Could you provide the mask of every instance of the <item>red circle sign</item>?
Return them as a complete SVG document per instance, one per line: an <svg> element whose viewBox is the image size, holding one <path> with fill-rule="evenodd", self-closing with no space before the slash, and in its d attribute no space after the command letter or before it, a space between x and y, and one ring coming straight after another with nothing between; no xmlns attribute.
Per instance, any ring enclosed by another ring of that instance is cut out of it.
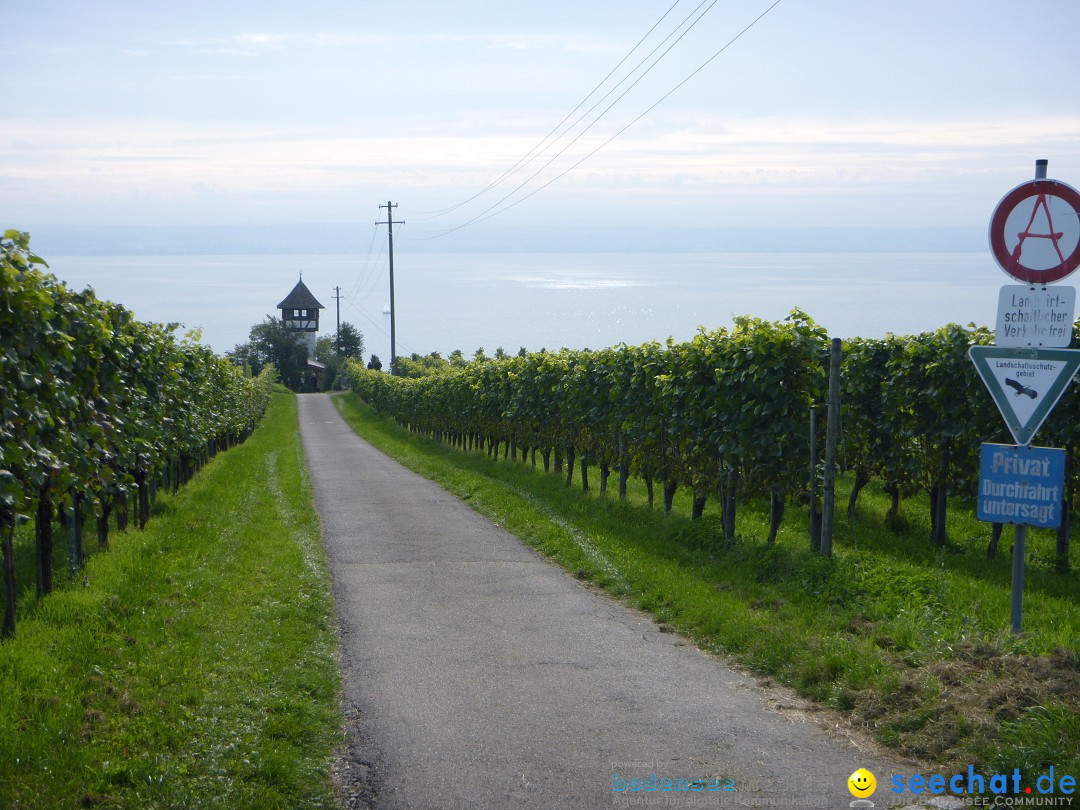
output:
<svg viewBox="0 0 1080 810"><path fill-rule="evenodd" d="M1028 284L1045 284L1061 280L1080 267L1080 193L1067 184L1052 179L1037 179L1019 185L1004 196L995 209L990 222L989 239L992 252L997 262L1009 276Z"/></svg>

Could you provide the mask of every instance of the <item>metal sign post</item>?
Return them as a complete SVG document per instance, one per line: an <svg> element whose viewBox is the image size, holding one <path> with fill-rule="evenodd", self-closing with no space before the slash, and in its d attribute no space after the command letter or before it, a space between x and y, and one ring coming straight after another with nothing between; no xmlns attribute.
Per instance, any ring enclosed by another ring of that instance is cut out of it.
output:
<svg viewBox="0 0 1080 810"><path fill-rule="evenodd" d="M1014 536L1011 587L1010 623L1012 633L1019 634L1022 630L1022 612L1027 526L1023 524L1017 524L1014 529Z"/></svg>
<svg viewBox="0 0 1080 810"><path fill-rule="evenodd" d="M1075 305L1075 288L1047 288L1047 284L1060 281L1080 267L1080 193L1068 185L1046 177L1047 160L1036 161L1036 177L1005 194L992 214L989 231L990 251L1004 272L1024 285L1007 285L1000 290L995 346L973 346L968 353L1018 445L982 444L977 518L985 522L1014 524L1010 619L1012 632L1021 633L1025 554L1028 525L1055 528L1061 524L1065 481L1065 454L1062 449L1030 447L1033 438L1080 368L1080 351L1070 350Z"/></svg>

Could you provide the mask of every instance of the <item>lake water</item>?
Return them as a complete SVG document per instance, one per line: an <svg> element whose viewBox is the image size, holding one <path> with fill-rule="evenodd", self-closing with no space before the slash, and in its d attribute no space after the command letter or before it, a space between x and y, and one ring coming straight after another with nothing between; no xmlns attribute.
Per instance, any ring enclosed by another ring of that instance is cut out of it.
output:
<svg viewBox="0 0 1080 810"><path fill-rule="evenodd" d="M482 345L490 356L499 345L508 351L609 346L692 336L700 324L711 329L732 324L732 316L744 314L775 320L800 307L837 337L905 334L934 329L951 322L993 324L999 287L1009 281L987 253L558 253L396 254L395 259L398 353L462 350L469 356ZM292 288L302 270L305 283L324 306L320 333L333 334L335 315L334 287L341 287L341 317L364 333L367 352L389 359L388 269L385 255L269 255L101 256L49 256L51 271L74 287L92 286L99 296L128 306L140 320L183 323L189 328L202 327L204 341L221 353L246 340L250 327L263 319Z"/></svg>

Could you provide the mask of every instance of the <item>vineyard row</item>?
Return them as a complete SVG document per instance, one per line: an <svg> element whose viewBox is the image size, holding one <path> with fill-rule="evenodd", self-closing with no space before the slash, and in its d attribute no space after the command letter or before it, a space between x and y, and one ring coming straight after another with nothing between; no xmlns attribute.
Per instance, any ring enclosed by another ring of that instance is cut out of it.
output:
<svg viewBox="0 0 1080 810"><path fill-rule="evenodd" d="M193 340L176 340L172 327L136 321L125 307L97 299L92 290L75 292L44 271L45 263L30 252L27 234L7 230L0 242L0 496L0 537L3 553L5 607L3 633L10 636L15 630L15 580L13 538L16 524L35 520L38 593L48 592L52 586L53 521L58 517L69 528L71 565L81 566L83 515L97 517L99 545L108 545L109 515L115 511L118 525L127 525L131 499L139 527L146 525L153 488L163 484L175 489L209 457L249 436L264 412L275 373L271 368L253 380Z"/></svg>
<svg viewBox="0 0 1080 810"><path fill-rule="evenodd" d="M644 478L652 505L654 484L661 484L666 509L680 485L693 490L693 516L700 516L707 498L719 497L725 536L733 540L738 496L768 497L773 515L768 542L773 544L790 496L806 497L810 456L810 409L825 405L830 342L824 329L798 309L780 323L740 316L731 330L701 331L690 340L580 351L542 352L475 362L417 378L394 377L351 364L351 387L370 405L412 429L463 448L485 447L490 454L540 453L545 470L560 469L565 458L569 485L578 459L582 485L588 489L588 465L599 467L602 491L612 470L618 472L621 496L629 475ZM927 493L934 540L944 544L947 495L974 495L978 474L978 453L981 442L1010 442L1002 419L967 355L970 345L993 343L993 334L985 328L949 325L931 333L844 341L840 389L842 445L838 463L854 479L850 510L864 487L875 478L893 498L887 521L896 521L901 498ZM1040 443L1066 447L1070 464L1064 514L1068 515L1077 481L1074 453L1080 396L1072 386L1040 433ZM1068 566L1068 519L1059 535L1058 565ZM997 530L988 553L996 553Z"/></svg>

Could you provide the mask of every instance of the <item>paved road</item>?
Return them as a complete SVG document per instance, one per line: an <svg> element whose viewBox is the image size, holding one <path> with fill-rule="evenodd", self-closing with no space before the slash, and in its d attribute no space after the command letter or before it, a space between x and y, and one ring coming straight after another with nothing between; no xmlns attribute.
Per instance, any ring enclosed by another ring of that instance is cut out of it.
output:
<svg viewBox="0 0 1080 810"><path fill-rule="evenodd" d="M323 528L341 632L346 705L350 718L348 754L342 773L351 806L387 808L590 808L629 805L638 796L658 806L722 806L849 807L846 777L862 765L878 777L877 807L885 807L889 774L915 769L876 756L868 743L858 745L801 710L803 703L781 691L762 689L751 679L574 579L436 485L407 470L351 433L326 395L299 396L301 432ZM663 780L719 779L700 792L662 792ZM648 787L651 773L657 777L656 792L616 792L614 788Z"/></svg>

